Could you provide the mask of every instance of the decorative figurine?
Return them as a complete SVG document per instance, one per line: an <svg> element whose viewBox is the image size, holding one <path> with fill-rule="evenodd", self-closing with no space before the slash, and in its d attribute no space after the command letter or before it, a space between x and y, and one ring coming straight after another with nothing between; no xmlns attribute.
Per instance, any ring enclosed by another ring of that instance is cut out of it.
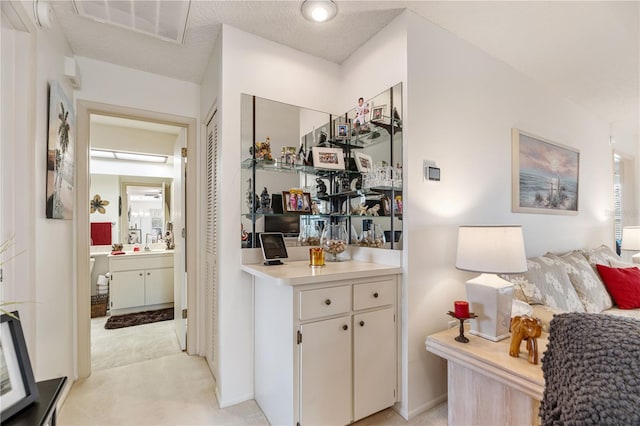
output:
<svg viewBox="0 0 640 426"><path fill-rule="evenodd" d="M327 194L327 189L326 185L322 179L320 178L316 178L317 188L317 196L319 197L326 196Z"/></svg>
<svg viewBox="0 0 640 426"><path fill-rule="evenodd" d="M312 201L311 208L311 213L315 215L316 215L320 214L320 210L318 204L314 201Z"/></svg>
<svg viewBox="0 0 640 426"><path fill-rule="evenodd" d="M273 158L271 152L270 142L270 138L267 136L265 142L260 142L256 141L255 146L250 148L249 151L251 155L255 155L255 159L259 161L272 162Z"/></svg>
<svg viewBox="0 0 640 426"><path fill-rule="evenodd" d="M273 213L273 210L270 206L271 202L271 198L266 187L265 186L260 196L260 208L256 211L259 213Z"/></svg>
<svg viewBox="0 0 640 426"><path fill-rule="evenodd" d="M253 212L257 209L260 204L259 198L258 198L257 194L253 193L252 188L252 180L250 177L247 181L248 183L248 187L246 193L246 200L248 209L251 214Z"/></svg>
<svg viewBox="0 0 640 426"><path fill-rule="evenodd" d="M522 340L526 340L526 348L528 352L528 361L532 364L538 364L539 360L537 340L536 339L541 336L542 327L541 322L539 319L526 316L516 316L511 319L510 330L512 334L509 355L513 357L519 357L520 351L520 345Z"/></svg>
<svg viewBox="0 0 640 426"><path fill-rule="evenodd" d="M380 204L376 204L370 208L366 210L367 215L374 216L379 216L378 212L380 208Z"/></svg>

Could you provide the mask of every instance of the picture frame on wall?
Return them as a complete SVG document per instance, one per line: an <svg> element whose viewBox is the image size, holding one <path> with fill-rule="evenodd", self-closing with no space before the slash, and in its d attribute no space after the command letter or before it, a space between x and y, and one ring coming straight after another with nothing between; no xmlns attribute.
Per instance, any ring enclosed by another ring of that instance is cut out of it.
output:
<svg viewBox="0 0 640 426"><path fill-rule="evenodd" d="M361 173L367 173L373 171L373 161L371 156L363 153L359 151L354 151L355 162L357 167L357 170Z"/></svg>
<svg viewBox="0 0 640 426"><path fill-rule="evenodd" d="M512 212L517 213L537 213L546 214L577 215L579 203L579 175L580 153L577 149L557 143L518 129L512 128Z"/></svg>
<svg viewBox="0 0 640 426"><path fill-rule="evenodd" d="M49 85L49 110L47 146L46 177L46 218L73 220L74 197L75 139L75 114L73 105L57 81L52 81Z"/></svg>
<svg viewBox="0 0 640 426"><path fill-rule="evenodd" d="M311 198L310 193L301 191L282 191L282 204L284 213L311 213Z"/></svg>
<svg viewBox="0 0 640 426"><path fill-rule="evenodd" d="M2 398L1 418L3 422L38 399L38 390L33 373L18 313L16 310L10 314L2 314L0 324L0 357L2 357L0 364L0 394Z"/></svg>
<svg viewBox="0 0 640 426"><path fill-rule="evenodd" d="M318 169L345 170L344 155L343 150L339 148L333 148L316 146L312 149L313 157L313 166Z"/></svg>

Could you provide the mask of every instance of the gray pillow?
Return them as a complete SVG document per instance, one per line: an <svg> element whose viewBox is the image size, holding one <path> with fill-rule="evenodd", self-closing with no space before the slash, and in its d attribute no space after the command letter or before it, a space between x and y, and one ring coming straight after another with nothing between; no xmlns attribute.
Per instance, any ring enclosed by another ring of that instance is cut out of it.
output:
<svg viewBox="0 0 640 426"><path fill-rule="evenodd" d="M524 298L528 304L542 304L566 312L585 312L584 306L570 281L563 262L557 259L541 256L527 259L528 271L521 274L506 274L501 276L515 285L514 294Z"/></svg>
<svg viewBox="0 0 640 426"><path fill-rule="evenodd" d="M558 257L549 253L544 256L551 258L555 258L564 263L566 271L571 282L587 312L592 313L599 313L612 307L613 303L611 298L598 274L594 271L592 267L584 256L581 251L574 251Z"/></svg>
<svg viewBox="0 0 640 426"><path fill-rule="evenodd" d="M609 266L611 265L611 262L622 262L622 260L612 249L604 244L596 248L581 250L582 253L597 274L597 271L595 265L598 264Z"/></svg>

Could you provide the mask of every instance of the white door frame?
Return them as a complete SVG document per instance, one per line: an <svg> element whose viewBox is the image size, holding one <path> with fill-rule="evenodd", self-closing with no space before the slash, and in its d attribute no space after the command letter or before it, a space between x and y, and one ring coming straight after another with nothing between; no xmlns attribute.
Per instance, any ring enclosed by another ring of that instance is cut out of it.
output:
<svg viewBox="0 0 640 426"><path fill-rule="evenodd" d="M190 228L187 240L187 307L190 320L187 332L187 354L199 354L198 330L200 324L197 300L198 288L197 249L198 245L197 222L197 207L199 203L197 187L197 171L196 150L197 130L196 119L187 117L83 100L77 100L77 115L76 202L78 206L86 205L89 198L89 152L90 114L96 114L148 121L187 128L187 161L194 165L187 170L187 182L188 186L186 221ZM75 226L76 230L76 251L77 255L76 274L76 293L77 367L77 378L87 378L91 372L90 327L90 286L86 286L86 279L89 275L90 241L89 209L78 208Z"/></svg>

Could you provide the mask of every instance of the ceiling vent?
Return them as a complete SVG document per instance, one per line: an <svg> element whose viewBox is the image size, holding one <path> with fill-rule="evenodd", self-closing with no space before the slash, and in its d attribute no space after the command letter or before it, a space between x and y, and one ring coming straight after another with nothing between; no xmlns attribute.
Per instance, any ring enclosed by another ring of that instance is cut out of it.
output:
<svg viewBox="0 0 640 426"><path fill-rule="evenodd" d="M162 40L180 44L183 44L191 1L173 0L72 0L77 14L99 22L113 25L149 35Z"/></svg>

